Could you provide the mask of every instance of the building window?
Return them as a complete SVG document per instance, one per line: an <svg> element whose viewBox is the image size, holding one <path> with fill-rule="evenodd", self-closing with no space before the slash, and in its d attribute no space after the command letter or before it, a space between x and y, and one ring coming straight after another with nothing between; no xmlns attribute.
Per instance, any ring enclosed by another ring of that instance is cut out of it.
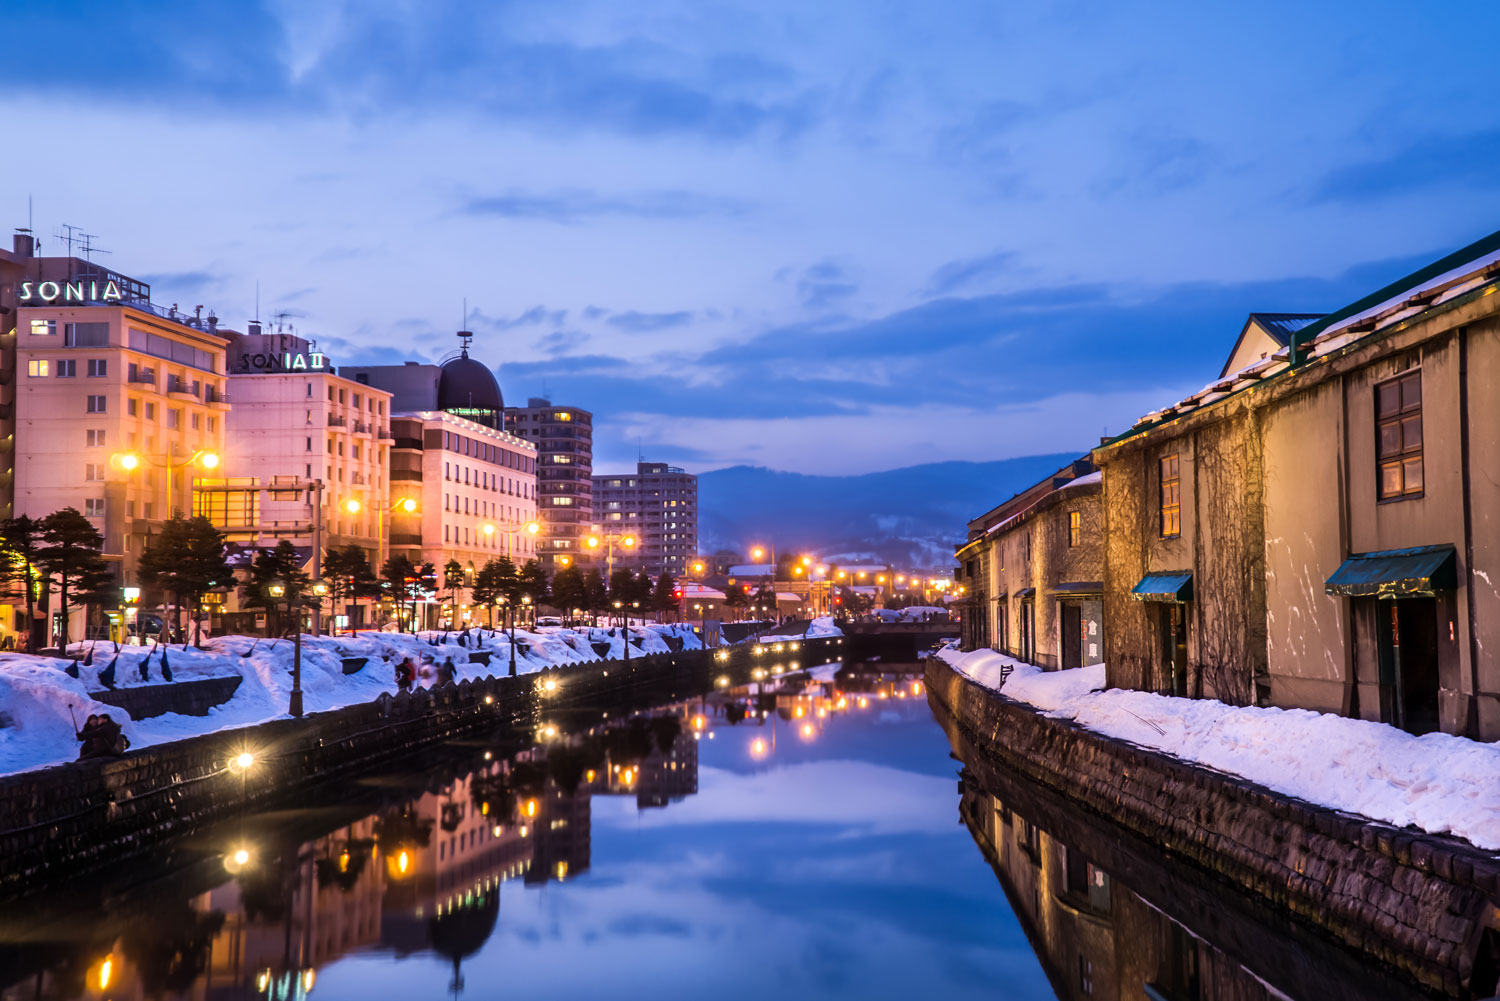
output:
<svg viewBox="0 0 1500 1001"><path fill-rule="evenodd" d="M88 395L86 403L86 412L91 413L107 413L107 398L103 395Z"/></svg>
<svg viewBox="0 0 1500 1001"><path fill-rule="evenodd" d="M87 448L104 447L106 443L106 429L88 429L86 433L87 437Z"/></svg>
<svg viewBox="0 0 1500 1001"><path fill-rule="evenodd" d="M70 359L64 359L58 361L56 369L56 376L60 378L67 378L76 377L76 360Z"/></svg>
<svg viewBox="0 0 1500 1001"><path fill-rule="evenodd" d="M1080 955L1079 960L1079 983L1080 993L1086 996L1091 996L1093 984L1092 971L1092 962L1087 958Z"/></svg>
<svg viewBox="0 0 1500 1001"><path fill-rule="evenodd" d="M30 333L34 336L51 336L56 334L56 320L40 319L32 319L30 322Z"/></svg>
<svg viewBox="0 0 1500 1001"><path fill-rule="evenodd" d="M1179 456L1175 453L1160 459L1160 535L1164 538L1179 537L1181 528L1180 517L1180 475Z"/></svg>
<svg viewBox="0 0 1500 1001"><path fill-rule="evenodd" d="M45 359L28 361L28 376L33 377L47 377L49 374L49 362Z"/></svg>
<svg viewBox="0 0 1500 1001"><path fill-rule="evenodd" d="M127 398L127 414L132 417L137 416L138 410L138 401L134 398Z"/></svg>
<svg viewBox="0 0 1500 1001"><path fill-rule="evenodd" d="M104 468L102 463L87 463L85 467L85 481L100 481L104 479Z"/></svg>
<svg viewBox="0 0 1500 1001"><path fill-rule="evenodd" d="M1074 548L1079 546L1081 542L1081 512L1075 511L1069 512L1069 547Z"/></svg>
<svg viewBox="0 0 1500 1001"><path fill-rule="evenodd" d="M154 402L147 401L145 409L145 419L149 421L154 421L156 418L156 406Z"/></svg>
<svg viewBox="0 0 1500 1001"><path fill-rule="evenodd" d="M107 359L89 359L87 362L87 373L88 377L105 377L107 374Z"/></svg>
<svg viewBox="0 0 1500 1001"><path fill-rule="evenodd" d="M103 498L85 498L85 515L88 517L103 517L105 513L105 502Z"/></svg>
<svg viewBox="0 0 1500 1001"><path fill-rule="evenodd" d="M166 424L168 429L176 429L180 427L182 410L175 408L169 408L167 412L167 419Z"/></svg>
<svg viewBox="0 0 1500 1001"><path fill-rule="evenodd" d="M1394 499L1421 495L1424 487L1424 476L1422 450L1421 373L1417 371L1375 386L1377 414L1378 494L1380 500Z"/></svg>

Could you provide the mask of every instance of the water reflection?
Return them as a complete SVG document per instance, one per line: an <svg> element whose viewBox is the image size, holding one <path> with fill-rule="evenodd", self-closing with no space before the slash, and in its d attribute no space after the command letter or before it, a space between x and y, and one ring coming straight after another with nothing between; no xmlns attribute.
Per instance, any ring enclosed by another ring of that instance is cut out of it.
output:
<svg viewBox="0 0 1500 1001"><path fill-rule="evenodd" d="M982 883L983 863L963 849L967 835L951 821L952 772L942 734L931 724L918 675L872 665L809 674L800 667L741 689L718 687L693 701L624 717L558 715L537 722L538 741L474 740L423 754L423 768L364 778L298 809L244 818L164 848L147 863L60 889L53 899L0 910L0 999L385 997L622 996L747 998L845 995L987 997L1003 981L1016 999L1048 997L1045 981L1001 895Z"/></svg>
<svg viewBox="0 0 1500 1001"><path fill-rule="evenodd" d="M1153 846L978 752L942 709L936 711L963 766L960 776L960 815L978 847L992 867L1060 999L1067 1001L1273 1001L1290 998L1336 1001L1415 999L1419 994L1371 969L1366 961L1320 939L1286 913L1278 913L1216 882L1210 875L1166 858Z"/></svg>

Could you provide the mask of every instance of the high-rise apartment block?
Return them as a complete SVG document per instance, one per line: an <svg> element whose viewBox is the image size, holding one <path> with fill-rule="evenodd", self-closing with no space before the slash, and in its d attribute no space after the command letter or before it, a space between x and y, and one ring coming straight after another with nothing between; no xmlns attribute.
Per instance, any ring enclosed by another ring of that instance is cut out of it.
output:
<svg viewBox="0 0 1500 1001"><path fill-rule="evenodd" d="M696 476L664 463L640 462L634 474L599 474L594 476L595 523L603 532L632 534L637 542L623 554L616 548L615 563L638 571L644 569L654 577L665 573L681 579L697 551L698 535L698 488Z"/></svg>
<svg viewBox="0 0 1500 1001"><path fill-rule="evenodd" d="M592 468L593 414L575 407L555 406L545 398L530 398L526 407L508 408L505 413L506 428L519 437L534 444L538 450L537 505L540 528L538 550L550 574L571 564L587 565L592 555L585 542L594 520Z"/></svg>

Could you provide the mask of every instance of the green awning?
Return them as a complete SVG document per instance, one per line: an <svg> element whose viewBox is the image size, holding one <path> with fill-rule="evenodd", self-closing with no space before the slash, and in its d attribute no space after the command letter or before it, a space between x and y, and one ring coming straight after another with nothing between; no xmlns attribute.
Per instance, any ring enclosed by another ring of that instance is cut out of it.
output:
<svg viewBox="0 0 1500 1001"><path fill-rule="evenodd" d="M1356 596L1376 596L1429 595L1441 590L1455 590L1457 584L1455 548L1451 544L1355 554L1346 559L1326 582L1325 589L1329 595Z"/></svg>
<svg viewBox="0 0 1500 1001"><path fill-rule="evenodd" d="M1193 576L1190 571L1165 573L1153 573L1145 575L1132 590L1132 594L1137 600L1163 602L1184 602L1192 600L1193 594L1192 582Z"/></svg>

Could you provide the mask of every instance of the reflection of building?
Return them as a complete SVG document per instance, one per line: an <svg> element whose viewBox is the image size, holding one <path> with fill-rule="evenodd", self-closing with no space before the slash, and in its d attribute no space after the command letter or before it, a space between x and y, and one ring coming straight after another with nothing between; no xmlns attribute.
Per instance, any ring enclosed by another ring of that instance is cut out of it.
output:
<svg viewBox="0 0 1500 1001"><path fill-rule="evenodd" d="M638 763L635 790L638 808L665 807L671 802L698 793L698 739L690 729L682 732L674 739L669 750L664 753L658 749Z"/></svg>
<svg viewBox="0 0 1500 1001"><path fill-rule="evenodd" d="M644 569L654 577L665 573L677 578L683 577L697 551L698 529L698 488L696 476L664 463L639 462L634 474L598 474L593 477L594 522L604 532L636 535L636 545L629 549L615 548L615 564L638 571Z"/></svg>
<svg viewBox="0 0 1500 1001"><path fill-rule="evenodd" d="M534 848L531 867L526 874L526 883L531 884L577 876L588 869L591 862L591 796L583 784L574 792L566 792L549 779L543 793L538 799L538 810L533 822L533 836Z"/></svg>
<svg viewBox="0 0 1500 1001"><path fill-rule="evenodd" d="M530 398L526 406L506 409L505 428L538 447L537 504L541 528L537 549L549 574L569 564L590 565L593 556L584 543L593 521L592 484L592 413L578 408L553 405L548 399Z"/></svg>
<svg viewBox="0 0 1500 1001"><path fill-rule="evenodd" d="M957 577L962 589L962 631L966 650L988 646L1041 666L1067 668L1099 663L1103 658L1101 480L1087 460L1079 460L969 523L968 542L956 552L960 567Z"/></svg>

